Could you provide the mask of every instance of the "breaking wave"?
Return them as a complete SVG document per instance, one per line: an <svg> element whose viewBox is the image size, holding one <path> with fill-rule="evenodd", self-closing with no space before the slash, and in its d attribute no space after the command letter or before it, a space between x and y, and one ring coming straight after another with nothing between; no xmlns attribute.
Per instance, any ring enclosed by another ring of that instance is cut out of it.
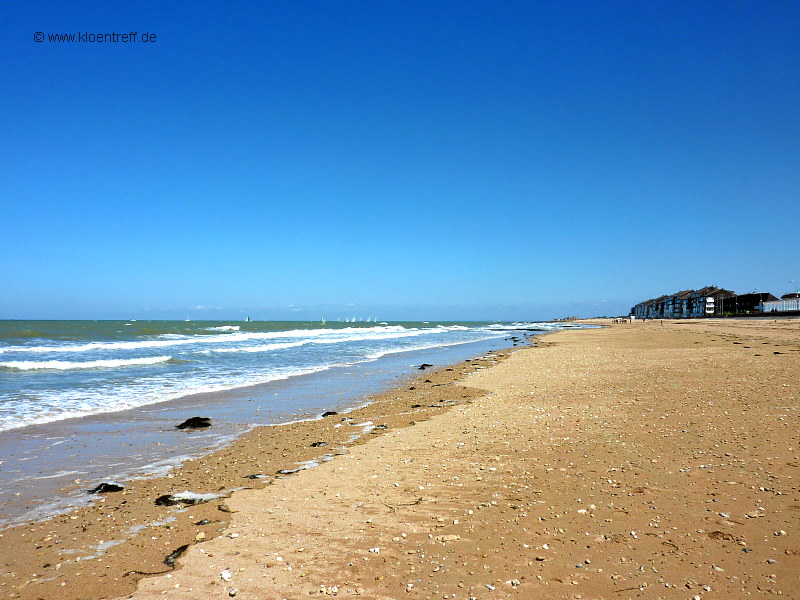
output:
<svg viewBox="0 0 800 600"><path fill-rule="evenodd" d="M25 371L30 370L67 370L78 369L111 368L140 365L150 365L167 362L171 360L172 356L158 356L154 357L149 357L126 359L118 359L87 361L16 361L0 362L0 368Z"/></svg>

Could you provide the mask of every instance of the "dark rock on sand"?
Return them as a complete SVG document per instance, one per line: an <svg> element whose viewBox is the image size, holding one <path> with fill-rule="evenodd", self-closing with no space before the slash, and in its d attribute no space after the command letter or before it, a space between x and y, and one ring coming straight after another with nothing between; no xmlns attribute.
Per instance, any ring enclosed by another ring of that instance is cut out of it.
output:
<svg viewBox="0 0 800 600"><path fill-rule="evenodd" d="M173 499L172 495L166 494L168 495L163 495L159 497L155 500L155 504L159 506L172 506L180 503Z"/></svg>
<svg viewBox="0 0 800 600"><path fill-rule="evenodd" d="M193 429L206 428L211 427L211 419L207 417L191 417L175 427L182 430L185 429Z"/></svg>
<svg viewBox="0 0 800 600"><path fill-rule="evenodd" d="M335 411L327 411L323 413L322 416L323 417L333 416L339 414Z"/></svg>
<svg viewBox="0 0 800 600"><path fill-rule="evenodd" d="M425 370L426 368L433 367L434 365L426 363L422 363L418 368L420 370Z"/></svg>
<svg viewBox="0 0 800 600"><path fill-rule="evenodd" d="M110 481L101 483L93 489L87 490L88 493L93 494L102 494L122 491L125 487L115 482Z"/></svg>
<svg viewBox="0 0 800 600"><path fill-rule="evenodd" d="M327 442L319 441L318 442L314 442L309 446L314 447L319 447L326 446L327 444Z"/></svg>
<svg viewBox="0 0 800 600"><path fill-rule="evenodd" d="M269 476L265 474L258 473L256 474L250 474L245 476L245 478L252 479L265 479L269 478Z"/></svg>
<svg viewBox="0 0 800 600"><path fill-rule="evenodd" d="M189 545L186 544L179 547L165 557L164 562L167 566L174 567L175 561L188 549Z"/></svg>

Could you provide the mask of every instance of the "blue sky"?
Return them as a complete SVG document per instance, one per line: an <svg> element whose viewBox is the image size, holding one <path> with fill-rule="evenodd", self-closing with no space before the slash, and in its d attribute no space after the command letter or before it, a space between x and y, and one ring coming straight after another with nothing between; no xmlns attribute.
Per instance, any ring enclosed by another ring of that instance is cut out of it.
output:
<svg viewBox="0 0 800 600"><path fill-rule="evenodd" d="M382 319L531 319L625 313L637 300L711 283L740 292L786 293L800 277L797 249L800 204L800 4L794 2L265 2L107 3L19 2L3 4L0 113L0 197L1 201L0 318L240 318L245 310L255 318L330 318L375 315ZM36 43L33 33L123 32L155 33L151 43Z"/></svg>

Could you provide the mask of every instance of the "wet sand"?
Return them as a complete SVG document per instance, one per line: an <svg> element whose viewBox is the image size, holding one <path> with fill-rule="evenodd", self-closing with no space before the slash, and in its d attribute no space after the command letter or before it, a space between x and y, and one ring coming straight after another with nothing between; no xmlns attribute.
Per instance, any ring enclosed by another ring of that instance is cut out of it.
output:
<svg viewBox="0 0 800 600"><path fill-rule="evenodd" d="M183 466L171 479L137 482L98 505L41 525L4 532L2 590L13 598L303 598L325 596L377 598L666 598L800 597L800 422L800 321L700 321L617 325L597 330L565 331L536 339L538 347L506 352L422 376L407 388L381 395L368 407L319 421L256 430L227 449ZM221 500L186 508L155 506L157 496L174 491L226 491L242 482L249 487ZM99 543L123 538L122 533L147 522L150 526L98 558L75 561ZM316 467L285 475L275 474L327 453L333 456ZM164 555L188 544L174 571L163 564ZM268 479L243 479L254 472L272 476ZM368 429L366 420L387 429Z"/></svg>

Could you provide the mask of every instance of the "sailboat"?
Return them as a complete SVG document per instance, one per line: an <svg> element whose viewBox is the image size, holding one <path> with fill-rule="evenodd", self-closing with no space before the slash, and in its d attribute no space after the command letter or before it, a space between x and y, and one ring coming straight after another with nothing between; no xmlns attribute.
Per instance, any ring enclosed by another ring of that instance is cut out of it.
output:
<svg viewBox="0 0 800 600"><path fill-rule="evenodd" d="M321 319L321 324L324 326L326 323L324 316Z"/></svg>

